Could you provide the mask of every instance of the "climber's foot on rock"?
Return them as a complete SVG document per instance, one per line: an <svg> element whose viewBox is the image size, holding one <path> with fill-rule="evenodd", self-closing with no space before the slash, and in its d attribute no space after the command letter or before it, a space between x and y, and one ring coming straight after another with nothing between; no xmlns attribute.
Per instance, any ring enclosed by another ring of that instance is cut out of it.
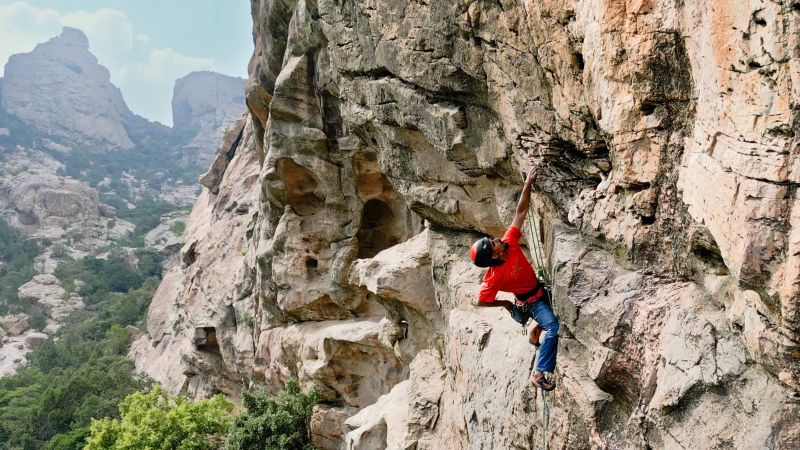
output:
<svg viewBox="0 0 800 450"><path fill-rule="evenodd" d="M538 372L534 371L531 375L530 380L533 385L545 391L552 391L556 386L555 382L546 379L543 372Z"/></svg>

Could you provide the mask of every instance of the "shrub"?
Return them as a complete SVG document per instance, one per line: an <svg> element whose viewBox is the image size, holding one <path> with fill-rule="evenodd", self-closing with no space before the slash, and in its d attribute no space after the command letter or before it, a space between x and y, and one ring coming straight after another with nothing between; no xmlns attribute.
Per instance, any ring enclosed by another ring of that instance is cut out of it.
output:
<svg viewBox="0 0 800 450"><path fill-rule="evenodd" d="M207 400L194 401L184 396L179 396L173 399L158 385L154 385L149 392L135 392L124 399L119 405L120 419L109 419L93 420L90 426L90 434L86 441L85 450L160 449L193 450L201 450L218 448L222 437L230 424L230 414L234 405L219 395Z"/></svg>
<svg viewBox="0 0 800 450"><path fill-rule="evenodd" d="M181 221L176 221L171 224L170 224L169 228L172 233L177 236L181 236L184 232L186 227L185 222Z"/></svg>
<svg viewBox="0 0 800 450"><path fill-rule="evenodd" d="M313 407L319 400L319 393L315 388L306 393L302 392L296 380L289 380L284 390L274 397L264 390L243 393L243 404L247 411L236 417L226 440L227 450L259 450L263 449L298 450L315 448L310 444L309 424Z"/></svg>
<svg viewBox="0 0 800 450"><path fill-rule="evenodd" d="M27 310L28 318L28 323L31 328L38 330L42 330L46 327L47 323L47 318L38 306L34 305L30 305Z"/></svg>
<svg viewBox="0 0 800 450"><path fill-rule="evenodd" d="M70 254L68 248L64 244L60 243L52 247L51 254L51 258L58 259L62 260L70 258Z"/></svg>
<svg viewBox="0 0 800 450"><path fill-rule="evenodd" d="M42 447L42 450L80 450L83 448L85 439L88 435L88 428L80 428L66 433L62 433L55 436Z"/></svg>
<svg viewBox="0 0 800 450"><path fill-rule="evenodd" d="M58 333L57 339L49 339L27 356L28 364L17 373L0 379L0 450L20 450L51 449L66 450L83 448L92 418L117 417L119 403L130 394L144 388L148 384L133 373L133 363L126 358L130 337L124 326L140 321L158 285L159 277L148 277L138 285L129 286L127 292L112 292L93 289L88 283L94 283L107 289L112 285L109 278L117 276L120 264L99 259L84 265L81 260L61 262L59 269L70 277L68 287L77 278L87 281L81 292L91 294L90 303L87 309L73 312ZM44 319L37 307L29 304L30 324Z"/></svg>

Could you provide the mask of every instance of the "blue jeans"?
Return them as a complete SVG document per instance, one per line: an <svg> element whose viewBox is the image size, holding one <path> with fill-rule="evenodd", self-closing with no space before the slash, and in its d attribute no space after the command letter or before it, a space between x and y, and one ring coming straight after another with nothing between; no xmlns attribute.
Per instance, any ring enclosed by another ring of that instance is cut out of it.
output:
<svg viewBox="0 0 800 450"><path fill-rule="evenodd" d="M539 300L533 303L533 318L545 332L544 339L539 350L538 358L535 365L535 370L542 372L553 372L555 368L557 355L558 339L559 323L550 306L546 301Z"/></svg>

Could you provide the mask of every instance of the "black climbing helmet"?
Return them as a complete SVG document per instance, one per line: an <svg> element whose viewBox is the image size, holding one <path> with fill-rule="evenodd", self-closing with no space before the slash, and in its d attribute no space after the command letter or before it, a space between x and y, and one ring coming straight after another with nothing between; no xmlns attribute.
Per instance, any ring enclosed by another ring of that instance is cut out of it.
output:
<svg viewBox="0 0 800 450"><path fill-rule="evenodd" d="M487 236L476 241L471 248L470 253L470 258L476 266L483 268L492 265L493 255L491 241Z"/></svg>

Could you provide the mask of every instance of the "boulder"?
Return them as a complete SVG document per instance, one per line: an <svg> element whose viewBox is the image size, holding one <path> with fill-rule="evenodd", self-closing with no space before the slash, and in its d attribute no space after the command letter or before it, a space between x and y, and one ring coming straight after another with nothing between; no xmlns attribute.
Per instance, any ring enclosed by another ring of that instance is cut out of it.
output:
<svg viewBox="0 0 800 450"><path fill-rule="evenodd" d="M0 327L2 327L9 336L18 336L30 329L30 325L28 323L28 319L27 315L21 314L9 315L0 317Z"/></svg>
<svg viewBox="0 0 800 450"><path fill-rule="evenodd" d="M48 339L48 335L41 333L28 333L25 338L25 344L28 348L35 349Z"/></svg>
<svg viewBox="0 0 800 450"><path fill-rule="evenodd" d="M438 311L439 307L436 303L434 288L430 274L431 272L430 257L428 251L428 235L427 230L405 242L389 248L379 253L373 258L356 260L350 272L349 280L351 284L364 287L371 292L381 297L400 302L422 313Z"/></svg>
<svg viewBox="0 0 800 450"><path fill-rule="evenodd" d="M62 322L68 317L70 313L84 307L82 299L79 295L73 293L67 296L65 290L61 287L58 279L54 276L50 274L41 274L36 276L29 282L21 286L18 291L18 295L20 299L30 301L36 304L44 313L57 322Z"/></svg>

